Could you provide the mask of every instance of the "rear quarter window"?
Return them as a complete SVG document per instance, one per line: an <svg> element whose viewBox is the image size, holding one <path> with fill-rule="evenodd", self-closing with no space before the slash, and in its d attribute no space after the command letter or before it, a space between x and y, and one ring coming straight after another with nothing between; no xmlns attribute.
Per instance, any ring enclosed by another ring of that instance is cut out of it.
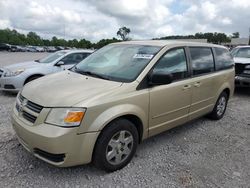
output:
<svg viewBox="0 0 250 188"><path fill-rule="evenodd" d="M222 70L230 68L234 65L234 63L233 59L228 50L223 48L219 48L215 47L214 50L215 48L216 60L216 70Z"/></svg>

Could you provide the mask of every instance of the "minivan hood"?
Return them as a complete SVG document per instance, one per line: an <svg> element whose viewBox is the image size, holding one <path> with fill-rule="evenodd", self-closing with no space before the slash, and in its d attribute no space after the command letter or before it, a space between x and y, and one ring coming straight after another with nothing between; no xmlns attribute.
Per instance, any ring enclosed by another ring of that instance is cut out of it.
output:
<svg viewBox="0 0 250 188"><path fill-rule="evenodd" d="M29 100L45 107L70 107L80 102L90 99L98 95L102 95L112 92L116 88L120 87L122 84L121 82L117 82L105 80L88 76L85 76L74 72L68 71L64 71L43 77L26 84L22 91L22 95Z"/></svg>
<svg viewBox="0 0 250 188"><path fill-rule="evenodd" d="M36 61L27 61L29 62L24 62L11 65L6 66L3 68L11 71L15 71L19 69L25 69L37 67L41 66L42 63L34 62Z"/></svg>
<svg viewBox="0 0 250 188"><path fill-rule="evenodd" d="M234 60L235 63L248 64L250 64L250 58L243 58L235 57Z"/></svg>

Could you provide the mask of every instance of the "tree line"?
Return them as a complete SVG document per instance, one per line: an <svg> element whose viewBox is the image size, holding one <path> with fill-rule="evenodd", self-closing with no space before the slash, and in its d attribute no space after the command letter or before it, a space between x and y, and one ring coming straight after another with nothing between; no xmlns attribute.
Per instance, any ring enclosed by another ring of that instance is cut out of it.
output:
<svg viewBox="0 0 250 188"><path fill-rule="evenodd" d="M13 45L22 45L43 46L63 46L68 47L85 48L89 49L90 48L100 48L110 43L117 42L121 41L115 37L111 39L102 39L96 43L92 43L91 41L84 39L76 40L78 39L67 40L55 37L55 36L50 40L41 38L39 35L34 32L30 32L26 35L20 33L15 30L6 29L2 29L1 31L0 29L0 43L5 43Z"/></svg>
<svg viewBox="0 0 250 188"><path fill-rule="evenodd" d="M45 39L41 38L38 34L34 32L30 32L26 35L20 33L15 30L7 29L2 29L0 32L0 43L7 43L13 45L21 45L44 46L60 46L82 48L93 48L97 49L102 47L110 43L122 41L114 37L110 39L102 39L95 43L83 38L78 40L77 39L67 40L55 37L55 36L50 39ZM209 43L221 44L222 43L230 42L232 38L239 38L239 33L237 32L233 33L232 35L228 36L224 33L220 33L214 32L216 33L207 32L209 33L197 33L194 35L179 35L167 36L159 38L154 38L154 40L178 39L207 39ZM128 36L131 30L126 27L121 27L117 32L117 36L124 40L131 40Z"/></svg>

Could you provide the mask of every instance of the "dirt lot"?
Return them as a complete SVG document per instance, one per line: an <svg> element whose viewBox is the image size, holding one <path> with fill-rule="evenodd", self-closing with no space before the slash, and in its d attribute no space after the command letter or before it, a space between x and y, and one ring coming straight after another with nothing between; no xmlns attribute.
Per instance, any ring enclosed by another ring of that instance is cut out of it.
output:
<svg viewBox="0 0 250 188"><path fill-rule="evenodd" d="M70 168L57 168L37 159L24 150L22 146L18 143L17 139L11 127L10 118L11 111L16 95L0 92L0 187L156 187L224 187L228 188L245 187L250 187L250 89L237 89L235 95L231 100L224 118L220 121L213 121L203 118L194 121L149 139L142 143L139 147L136 156L128 166L121 170L113 173L108 174L95 168L91 165L87 165ZM0 53L0 67L4 65L26 60L36 59L46 54L40 53Z"/></svg>

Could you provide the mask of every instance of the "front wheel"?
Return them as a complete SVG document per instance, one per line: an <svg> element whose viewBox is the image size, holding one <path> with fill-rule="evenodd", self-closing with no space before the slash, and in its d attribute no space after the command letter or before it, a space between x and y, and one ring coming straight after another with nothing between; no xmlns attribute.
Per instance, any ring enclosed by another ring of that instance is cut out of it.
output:
<svg viewBox="0 0 250 188"><path fill-rule="evenodd" d="M227 107L228 99L228 94L226 92L222 92L217 101L215 105L213 110L209 116L211 119L217 120L221 119L224 115Z"/></svg>
<svg viewBox="0 0 250 188"><path fill-rule="evenodd" d="M125 119L118 119L113 122L105 129L103 131L97 141L95 148L94 156L93 161L96 166L108 172L111 172L122 168L128 164L131 160L135 154L138 143L138 131L133 123Z"/></svg>

